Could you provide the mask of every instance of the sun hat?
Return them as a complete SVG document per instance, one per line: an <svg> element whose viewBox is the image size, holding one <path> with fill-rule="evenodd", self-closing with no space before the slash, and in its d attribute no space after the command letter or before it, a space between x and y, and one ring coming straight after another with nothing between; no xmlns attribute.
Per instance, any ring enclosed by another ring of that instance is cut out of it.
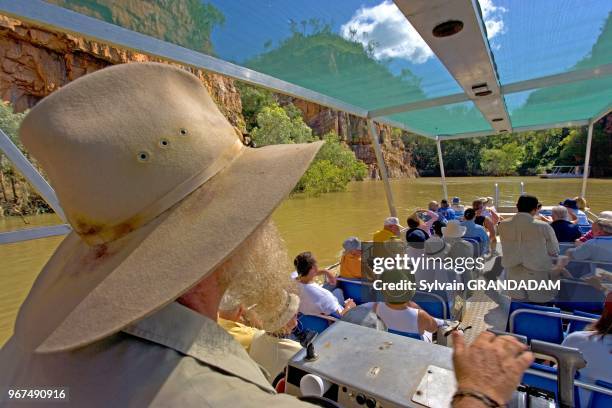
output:
<svg viewBox="0 0 612 408"><path fill-rule="evenodd" d="M425 241L424 246L425 254L429 256L444 257L448 252L450 248L449 245L444 242L442 238L436 237L432 237Z"/></svg>
<svg viewBox="0 0 612 408"><path fill-rule="evenodd" d="M442 232L444 237L451 238L458 238L463 237L467 229L464 225L463 227L458 220L450 220L445 227L442 227Z"/></svg>
<svg viewBox="0 0 612 408"><path fill-rule="evenodd" d="M387 217L384 221L384 225L387 226L393 225L400 226L401 226L398 218L396 217Z"/></svg>
<svg viewBox="0 0 612 408"><path fill-rule="evenodd" d="M343 243L343 249L346 251L356 250L360 250L361 248L361 241L356 237L348 237Z"/></svg>
<svg viewBox="0 0 612 408"><path fill-rule="evenodd" d="M276 332L280 330L287 325L287 324L298 312L300 300L296 294L290 293L285 292L285 300L284 302L285 306L280 313L280 314L275 317L274 320L268 322L264 322L264 327L265 325L267 331L272 333Z"/></svg>
<svg viewBox="0 0 612 408"><path fill-rule="evenodd" d="M383 272L381 276L382 286L383 288L382 293L383 301L390 303L404 303L410 301L414 296L415 290L410 288L408 282L414 282L415 276L405 269L391 269ZM396 285L391 287L389 284Z"/></svg>
<svg viewBox="0 0 612 408"><path fill-rule="evenodd" d="M14 331L22 346L42 353L68 350L89 344L117 332L172 302L217 268L265 221L299 180L322 143L269 146L256 149L243 146L235 131L219 110L198 78L177 67L156 63L131 63L109 67L81 77L43 99L26 116L20 128L21 141L45 171L73 230L58 247L37 278L18 315Z"/></svg>
<svg viewBox="0 0 612 408"><path fill-rule="evenodd" d="M578 208L576 200L575 200L568 198L562 202L558 203L563 206L574 210L578 210Z"/></svg>

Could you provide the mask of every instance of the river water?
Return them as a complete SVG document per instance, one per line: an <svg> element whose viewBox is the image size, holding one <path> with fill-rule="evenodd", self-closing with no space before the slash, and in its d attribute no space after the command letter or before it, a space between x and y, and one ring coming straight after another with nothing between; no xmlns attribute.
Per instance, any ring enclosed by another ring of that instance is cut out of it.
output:
<svg viewBox="0 0 612 408"><path fill-rule="evenodd" d="M372 233L381 228L383 219L388 215L383 186L380 181L351 182L346 192L325 194L319 197L297 197L285 200L272 216L285 240L291 257L302 251L308 250L313 252L322 266L337 261L343 239L353 235L365 240L371 239ZM63 237L53 237L14 244L0 245L0 346L10 335L17 309L29 290L35 277L54 250L61 241ZM494 184L499 183L501 204L513 204L520 193L520 181L525 181L525 191L536 196L546 205L553 205L565 198L580 194L581 183L580 179L549 180L533 177L511 178L468 177L447 179L449 196L459 196L464 203L470 203L474 198L494 195ZM439 178L393 179L391 184L401 222L415 209L426 206L430 200L441 200L442 190ZM587 195L592 212L612 210L612 180L590 179ZM12 230L60 223L56 215L41 215L24 219L15 217L0 218L0 231Z"/></svg>

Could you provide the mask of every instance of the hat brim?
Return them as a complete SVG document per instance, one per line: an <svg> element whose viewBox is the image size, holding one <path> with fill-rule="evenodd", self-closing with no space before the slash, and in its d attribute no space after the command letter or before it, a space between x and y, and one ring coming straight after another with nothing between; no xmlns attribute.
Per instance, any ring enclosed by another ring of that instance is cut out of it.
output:
<svg viewBox="0 0 612 408"><path fill-rule="evenodd" d="M116 332L158 310L176 299L213 271L232 254L271 214L297 183L323 143L277 145L254 149L248 148L225 169L174 206L149 223L118 240L102 246L89 247L74 231L63 241L37 278L19 313L14 332L25 342L24 346L42 353L70 350L89 344Z"/></svg>
<svg viewBox="0 0 612 408"><path fill-rule="evenodd" d="M452 234L448 231L447 230L448 227L442 227L441 229L444 237L455 238L460 238L464 236L467 230L467 228L463 226L461 226L458 231L454 234Z"/></svg>

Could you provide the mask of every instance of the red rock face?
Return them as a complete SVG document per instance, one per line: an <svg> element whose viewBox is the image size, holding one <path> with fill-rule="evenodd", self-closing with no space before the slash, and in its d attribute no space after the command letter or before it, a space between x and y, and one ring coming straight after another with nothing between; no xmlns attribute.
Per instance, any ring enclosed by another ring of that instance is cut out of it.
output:
<svg viewBox="0 0 612 408"><path fill-rule="evenodd" d="M349 114L324 107L320 105L286 96L278 95L280 104L292 103L302 111L305 122L312 128L314 133L322 135L333 130L340 136L341 140L351 148L357 157L368 165L370 170L370 177L374 178L378 177L375 153L372 145L366 120ZM392 137L392 128L388 126L379 126L380 141L384 158L387 165L389 176L393 178L408 177L417 177L418 173L412 161L412 152L405 149L403 142L399 139Z"/></svg>
<svg viewBox="0 0 612 408"><path fill-rule="evenodd" d="M67 34L53 32L4 16L0 17L0 96L3 100L11 102L18 113L33 106L41 99L65 84L79 77L109 65L132 62L163 61L138 53L113 47ZM245 130L240 95L232 79L190 68L185 68L200 78L224 114L232 124L240 130Z"/></svg>
<svg viewBox="0 0 612 408"><path fill-rule="evenodd" d="M146 55L110 46L64 33L53 32L21 21L0 15L0 98L13 104L16 111L21 112L35 105L38 101L65 84L83 75L114 64L151 61L165 62ZM365 162L370 167L370 176L376 178L378 173L375 155L370 139L366 120L312 103L283 96L278 96L280 103L292 103L303 112L305 122L312 127L315 134L321 135L334 130L354 152L357 158ZM200 78L225 116L236 127L238 134L245 130L240 95L232 79L191 68L185 68ZM411 152L406 151L401 140L392 138L392 128L383 125L380 129L381 144L390 177L416 177L418 173L412 162Z"/></svg>

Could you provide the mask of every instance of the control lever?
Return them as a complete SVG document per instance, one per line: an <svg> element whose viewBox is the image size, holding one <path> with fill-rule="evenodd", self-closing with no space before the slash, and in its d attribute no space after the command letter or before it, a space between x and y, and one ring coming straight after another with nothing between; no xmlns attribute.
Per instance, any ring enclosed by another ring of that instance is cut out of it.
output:
<svg viewBox="0 0 612 408"><path fill-rule="evenodd" d="M308 330L304 330L296 336L301 344L306 350L306 354L305 361L312 361L317 360L318 356L315 351L314 345L314 341L318 335L318 333L314 331Z"/></svg>
<svg viewBox="0 0 612 408"><path fill-rule="evenodd" d="M533 339L530 344L530 351L534 353L553 357L557 362L557 393L560 399L559 403L561 408L570 407L574 407L574 386L573 382L577 370L586 366L586 362L578 349L566 347L557 344L545 342ZM489 329L489 331L497 335L508 335L516 338L523 343L527 345L527 339L525 336Z"/></svg>
<svg viewBox="0 0 612 408"><path fill-rule="evenodd" d="M531 340L531 351L534 353L543 354L549 356L554 357L558 364L558 368L557 391L560 399L559 403L561 408L570 407L574 407L574 387L573 382L577 370L586 366L586 362L578 349L574 348L565 347L557 344L549 343L537 340Z"/></svg>

